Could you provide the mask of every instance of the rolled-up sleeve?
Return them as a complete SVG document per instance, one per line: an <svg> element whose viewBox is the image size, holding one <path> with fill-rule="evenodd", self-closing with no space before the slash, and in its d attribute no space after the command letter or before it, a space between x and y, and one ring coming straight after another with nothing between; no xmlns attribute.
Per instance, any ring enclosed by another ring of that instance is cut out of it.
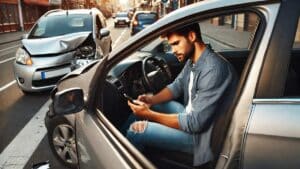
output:
<svg viewBox="0 0 300 169"><path fill-rule="evenodd" d="M219 101L227 87L229 86L232 76L228 68L213 68L209 69L205 72L201 72L201 74L196 83L197 87L195 89L195 94L192 100L192 107L191 112L185 112L178 115L179 124L181 129L189 133L198 133L202 132L211 125Z"/></svg>

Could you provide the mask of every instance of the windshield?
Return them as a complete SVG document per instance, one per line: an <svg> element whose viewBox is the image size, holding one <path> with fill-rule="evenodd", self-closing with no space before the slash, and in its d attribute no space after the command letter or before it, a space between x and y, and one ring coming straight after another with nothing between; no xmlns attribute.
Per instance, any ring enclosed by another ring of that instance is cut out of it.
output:
<svg viewBox="0 0 300 169"><path fill-rule="evenodd" d="M156 20L157 16L156 14L152 13L147 14L145 13L140 13L142 14L138 14L137 18L139 19L137 20Z"/></svg>
<svg viewBox="0 0 300 169"><path fill-rule="evenodd" d="M118 17L127 17L127 13L119 13L115 16Z"/></svg>
<svg viewBox="0 0 300 169"><path fill-rule="evenodd" d="M86 14L70 14L68 15L58 15L46 16L42 17L34 27L29 36L29 39L36 38L45 38L63 35L66 34L80 32L88 31L92 31L92 18L90 15Z"/></svg>

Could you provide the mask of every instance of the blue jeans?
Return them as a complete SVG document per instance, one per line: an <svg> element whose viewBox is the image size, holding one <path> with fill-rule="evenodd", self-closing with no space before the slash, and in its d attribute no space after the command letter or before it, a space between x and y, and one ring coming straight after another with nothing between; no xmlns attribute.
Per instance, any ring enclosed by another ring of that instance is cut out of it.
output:
<svg viewBox="0 0 300 169"><path fill-rule="evenodd" d="M193 154L193 148L194 144L192 135L183 131L168 127L155 122L148 121L146 126L144 132L136 132L131 129L131 127L127 130L127 134L126 136L131 143L137 148L142 151L145 146L157 148L165 150L170 150L184 152ZM170 114L175 113L179 113L183 112L184 108L180 103L173 101L157 105L151 107L151 109L156 111ZM127 124L132 124L134 121L141 120L132 114L128 119Z"/></svg>

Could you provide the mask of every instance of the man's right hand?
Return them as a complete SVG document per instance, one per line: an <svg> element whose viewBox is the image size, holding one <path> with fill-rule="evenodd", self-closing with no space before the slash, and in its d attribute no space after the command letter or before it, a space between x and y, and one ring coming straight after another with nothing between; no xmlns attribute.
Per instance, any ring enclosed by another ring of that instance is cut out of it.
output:
<svg viewBox="0 0 300 169"><path fill-rule="evenodd" d="M153 95L151 94L141 94L143 95L139 95L137 100L141 101L147 104L148 107L151 107L153 103L152 98Z"/></svg>

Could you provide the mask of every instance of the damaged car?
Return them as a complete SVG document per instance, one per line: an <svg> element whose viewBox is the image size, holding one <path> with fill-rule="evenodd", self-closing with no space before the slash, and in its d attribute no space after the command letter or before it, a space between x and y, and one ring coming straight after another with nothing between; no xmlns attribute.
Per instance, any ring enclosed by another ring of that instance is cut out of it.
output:
<svg viewBox="0 0 300 169"><path fill-rule="evenodd" d="M49 11L40 18L28 33L23 36L22 42L22 46L17 50L14 65L14 74L18 85L24 93L35 92L52 89L60 78L68 73L94 60L100 59L108 54L112 48L111 46L112 42L110 35L110 31L106 28L106 20L102 13L96 8L86 9L63 10L59 9Z"/></svg>

